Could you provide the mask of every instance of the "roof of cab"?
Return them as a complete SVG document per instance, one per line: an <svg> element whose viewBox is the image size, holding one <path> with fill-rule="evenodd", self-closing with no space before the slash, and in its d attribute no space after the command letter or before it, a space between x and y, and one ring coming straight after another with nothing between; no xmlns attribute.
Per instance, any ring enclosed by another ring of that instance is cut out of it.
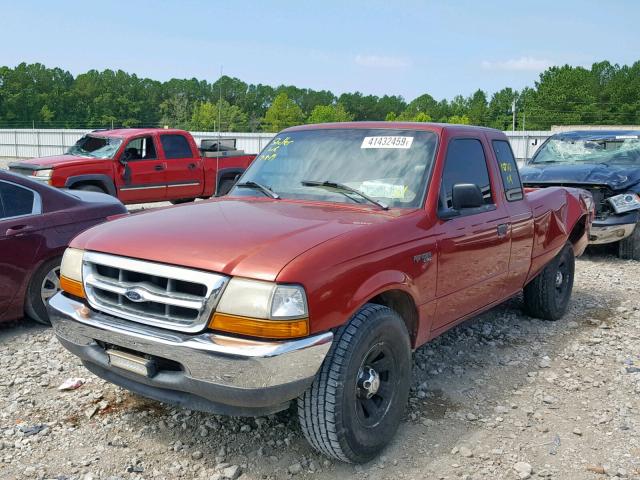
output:
<svg viewBox="0 0 640 480"><path fill-rule="evenodd" d="M496 132L503 133L502 131L487 127L457 124L436 123L414 122L406 122L368 121L360 121L358 122L350 122L311 124L295 126L282 131L285 132L322 129L407 129L432 131L438 133L443 131L454 132L486 131L495 133Z"/></svg>
<svg viewBox="0 0 640 480"><path fill-rule="evenodd" d="M98 136L128 138L143 135L149 135L158 132L172 134L179 133L184 134L185 130L175 129L153 128L117 128L119 129L99 130L95 130L89 133Z"/></svg>

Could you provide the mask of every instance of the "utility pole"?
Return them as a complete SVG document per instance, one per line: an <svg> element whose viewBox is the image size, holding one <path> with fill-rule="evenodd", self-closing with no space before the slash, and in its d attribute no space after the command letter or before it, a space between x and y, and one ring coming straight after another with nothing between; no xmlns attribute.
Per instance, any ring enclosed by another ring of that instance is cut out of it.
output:
<svg viewBox="0 0 640 480"><path fill-rule="evenodd" d="M515 131L516 123L516 101L515 96L512 102L512 131Z"/></svg>

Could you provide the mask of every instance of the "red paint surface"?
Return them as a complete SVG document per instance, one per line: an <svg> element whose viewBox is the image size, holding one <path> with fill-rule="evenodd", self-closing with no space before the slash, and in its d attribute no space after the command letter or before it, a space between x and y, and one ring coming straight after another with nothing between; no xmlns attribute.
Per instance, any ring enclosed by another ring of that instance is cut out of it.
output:
<svg viewBox="0 0 640 480"><path fill-rule="evenodd" d="M120 129L94 132L97 136L122 138L123 142L113 159L99 159L68 155L35 158L20 163L28 165L53 167L51 185L62 189L68 180L80 175L105 175L114 183L118 198L125 204L192 198L206 198L215 194L218 182L218 173L228 168L243 170L253 161L255 155L228 156L215 158L202 157L192 136L186 131L174 129L142 128L138 129ZM136 138L153 136L157 159L139 159L128 162L132 177L128 183L124 179L124 166L119 163L128 143ZM191 146L191 156L187 158L167 159L159 137L168 134L183 135ZM197 183L196 185L173 186L169 185ZM149 187L144 189L129 189L133 187ZM148 188L154 186L158 188Z"/></svg>

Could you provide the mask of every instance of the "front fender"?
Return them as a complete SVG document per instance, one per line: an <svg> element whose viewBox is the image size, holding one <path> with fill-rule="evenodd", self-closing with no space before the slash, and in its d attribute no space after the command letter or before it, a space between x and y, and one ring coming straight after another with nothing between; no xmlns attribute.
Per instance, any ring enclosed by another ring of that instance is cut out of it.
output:
<svg viewBox="0 0 640 480"><path fill-rule="evenodd" d="M116 189L115 185L113 181L109 176L102 174L85 174L83 175L79 175L68 177L65 182L65 187L70 189L79 184L88 182L95 183L99 183L105 190L109 195L116 197L117 195Z"/></svg>
<svg viewBox="0 0 640 480"><path fill-rule="evenodd" d="M394 270L386 270L377 273L364 281L355 292L347 306L350 312L349 319L360 308L371 299L387 291L394 290L399 290L410 295L416 305L415 296L412 288L413 283L408 275L400 271Z"/></svg>

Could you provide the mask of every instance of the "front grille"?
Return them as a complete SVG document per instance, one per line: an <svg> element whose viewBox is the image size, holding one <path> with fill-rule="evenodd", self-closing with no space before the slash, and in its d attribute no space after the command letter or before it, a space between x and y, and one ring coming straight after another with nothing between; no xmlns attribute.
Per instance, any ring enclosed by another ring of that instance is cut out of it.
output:
<svg viewBox="0 0 640 480"><path fill-rule="evenodd" d="M123 318L137 322L187 332L200 331L205 327L229 279L227 276L186 268L93 252L85 252L83 260L83 279L85 292L89 304L96 309Z"/></svg>

